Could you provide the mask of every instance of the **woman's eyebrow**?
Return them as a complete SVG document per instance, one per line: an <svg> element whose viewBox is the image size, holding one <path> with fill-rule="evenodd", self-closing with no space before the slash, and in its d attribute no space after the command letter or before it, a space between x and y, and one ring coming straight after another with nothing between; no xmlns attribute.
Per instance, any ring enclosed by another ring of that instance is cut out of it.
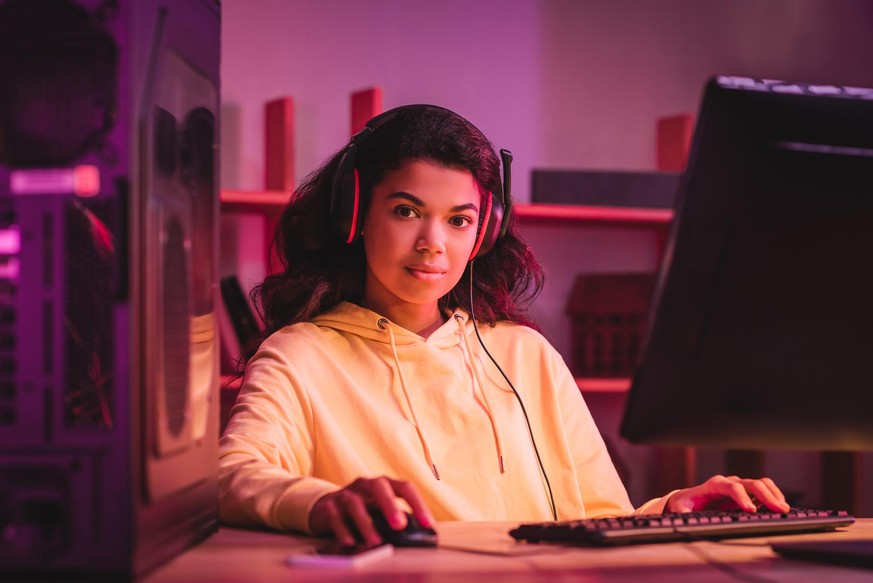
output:
<svg viewBox="0 0 873 583"><path fill-rule="evenodd" d="M462 205L458 205L451 208L451 212L460 212L466 210L471 210L478 213L478 206L472 203L467 203Z"/></svg>
<svg viewBox="0 0 873 583"><path fill-rule="evenodd" d="M418 206L423 207L427 206L425 202L416 196L404 191L399 191L389 194L387 200L402 199L406 200ZM455 206L450 209L451 212L458 212L466 210L471 210L478 213L478 206L473 203L467 203L465 204Z"/></svg>
<svg viewBox="0 0 873 583"><path fill-rule="evenodd" d="M419 198L407 192L403 191L398 191L391 194L387 197L388 200L399 199L404 199L409 201L418 206L426 206L425 202Z"/></svg>

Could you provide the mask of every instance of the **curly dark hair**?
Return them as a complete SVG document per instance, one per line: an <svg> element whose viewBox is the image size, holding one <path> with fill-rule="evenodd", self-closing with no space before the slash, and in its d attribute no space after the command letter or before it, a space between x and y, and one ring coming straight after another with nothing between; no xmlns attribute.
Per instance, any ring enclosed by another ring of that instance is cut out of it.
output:
<svg viewBox="0 0 873 583"><path fill-rule="evenodd" d="M245 358L249 359L263 339L286 325L309 320L344 301L361 303L364 288L366 260L362 241L347 244L336 232L329 210L333 181L344 152L340 151L304 180L294 193L278 222L273 243L283 271L268 276L252 292L252 297L266 325L263 335L245 349ZM478 129L462 117L448 110L432 106L405 106L377 127L356 152L356 164L360 179L361 204L366 213L374 186L382 180L386 172L399 169L410 161L430 161L452 169L469 170L484 191L503 199L498 160L492 145ZM528 245L515 233L515 220L511 216L508 229L487 254L476 259L472 295L476 320L493 325L498 321L510 321L537 328L526 315L526 307L541 291L544 280L543 271ZM439 300L441 310L460 308L470 312L470 270L466 270L454 288Z"/></svg>

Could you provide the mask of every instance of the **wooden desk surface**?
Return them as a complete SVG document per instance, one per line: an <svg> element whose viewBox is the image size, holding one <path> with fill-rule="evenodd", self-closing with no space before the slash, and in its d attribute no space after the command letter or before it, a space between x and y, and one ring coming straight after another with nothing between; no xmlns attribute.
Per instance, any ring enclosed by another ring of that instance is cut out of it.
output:
<svg viewBox="0 0 873 583"><path fill-rule="evenodd" d="M169 562L144 579L144 583L224 583L312 581L354 581L453 582L498 580L502 583L550 580L601 580L655 583L678 580L715 582L744 580L797 582L812 581L873 581L873 570L795 561L779 557L765 544L770 540L802 540L873 539L872 519L859 519L853 526L836 532L764 538L734 539L728 543L703 542L629 546L622 548L580 548L516 543L506 534L514 523L439 523L440 549L396 549L394 556L356 569L290 568L283 563L286 556L318 541L310 539L269 532L224 528L200 545Z"/></svg>

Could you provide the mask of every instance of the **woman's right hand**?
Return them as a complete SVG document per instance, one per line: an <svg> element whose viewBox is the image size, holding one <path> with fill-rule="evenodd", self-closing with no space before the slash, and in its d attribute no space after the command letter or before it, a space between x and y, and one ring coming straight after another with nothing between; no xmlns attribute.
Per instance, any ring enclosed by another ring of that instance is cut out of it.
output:
<svg viewBox="0 0 873 583"><path fill-rule="evenodd" d="M394 529L401 530L406 526L406 511L398 502L398 498L404 499L409 506L413 514L423 527L433 527L435 520L413 484L406 481L391 479L383 476L375 478L359 478L339 491L328 494L319 499L312 508L309 518L310 531L317 536L332 536L343 545L352 545L357 543L355 532L359 533L365 543L375 545L382 542L381 536L374 526L368 510L370 506L379 509L385 516L389 525Z"/></svg>

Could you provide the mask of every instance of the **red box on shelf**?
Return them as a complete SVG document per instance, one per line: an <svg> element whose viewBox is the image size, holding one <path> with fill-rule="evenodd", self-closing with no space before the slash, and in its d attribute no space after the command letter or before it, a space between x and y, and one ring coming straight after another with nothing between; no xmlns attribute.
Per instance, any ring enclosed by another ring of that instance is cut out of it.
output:
<svg viewBox="0 0 873 583"><path fill-rule="evenodd" d="M351 98L351 135L353 135L363 128L369 120L383 112L383 91L381 87L372 87L352 93Z"/></svg>
<svg viewBox="0 0 873 583"><path fill-rule="evenodd" d="M690 114L683 114L661 118L657 121L657 166L659 170L664 171L682 172L685 168L687 161L694 129L694 117Z"/></svg>
<svg viewBox="0 0 873 583"><path fill-rule="evenodd" d="M632 374L645 335L649 308L656 278L655 273L635 273L631 274L581 274L577 276L567 306L567 312L571 319L571 368L577 377L627 377Z"/></svg>

